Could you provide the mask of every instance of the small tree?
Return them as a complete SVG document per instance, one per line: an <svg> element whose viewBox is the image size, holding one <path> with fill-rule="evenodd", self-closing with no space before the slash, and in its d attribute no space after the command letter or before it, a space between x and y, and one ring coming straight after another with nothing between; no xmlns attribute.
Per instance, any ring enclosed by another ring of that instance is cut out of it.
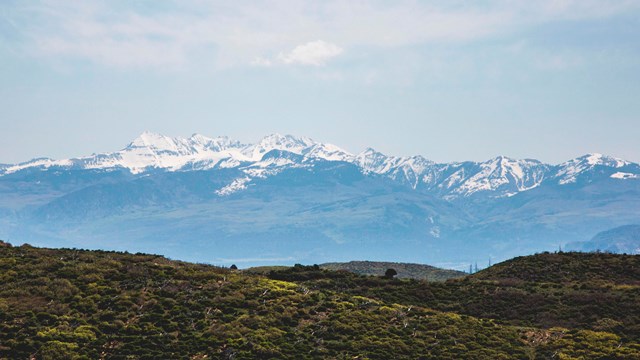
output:
<svg viewBox="0 0 640 360"><path fill-rule="evenodd" d="M390 268L386 270L384 277L390 279L397 275L397 271L394 269Z"/></svg>
<svg viewBox="0 0 640 360"><path fill-rule="evenodd" d="M231 270L236 270L239 268L234 264L233 263L230 267Z"/></svg>

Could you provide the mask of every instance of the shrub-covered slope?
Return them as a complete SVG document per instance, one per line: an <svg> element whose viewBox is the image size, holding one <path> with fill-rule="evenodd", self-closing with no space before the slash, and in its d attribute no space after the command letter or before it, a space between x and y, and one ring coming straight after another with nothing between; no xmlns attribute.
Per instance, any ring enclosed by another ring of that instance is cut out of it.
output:
<svg viewBox="0 0 640 360"><path fill-rule="evenodd" d="M640 256L603 253L562 252L558 253L544 253L531 256L518 257L498 264L472 275L473 279L492 280L498 280L513 279L530 282L550 282L559 284L601 282L619 285L640 285Z"/></svg>
<svg viewBox="0 0 640 360"><path fill-rule="evenodd" d="M299 282L311 288L328 290L356 295L364 295L385 301L409 305L425 306L436 310L454 312L481 318L490 318L504 324L545 328L559 327L599 331L610 331L629 341L638 343L640 339L640 256L627 255L572 253L541 254L513 259L467 277L443 282L431 282L406 279L390 281L380 277L363 277L345 273L324 272L310 268L271 272L269 276L275 279Z"/></svg>
<svg viewBox="0 0 640 360"><path fill-rule="evenodd" d="M271 277L203 265L172 261L160 256L98 251L60 250L2 246L0 250L0 358L15 359L193 359L317 358L498 359L548 358L555 353L575 356L637 358L640 354L638 346L613 333L556 329L549 330L501 325L496 321L434 310L427 307L385 300L377 290L388 284L398 289L406 285L414 292L421 282L360 277L349 273L323 271L316 267L296 267L280 273L281 277L296 273L307 278L291 281L276 279L276 272ZM333 283L352 281L372 281L372 293L358 295L317 286L320 282Z"/></svg>

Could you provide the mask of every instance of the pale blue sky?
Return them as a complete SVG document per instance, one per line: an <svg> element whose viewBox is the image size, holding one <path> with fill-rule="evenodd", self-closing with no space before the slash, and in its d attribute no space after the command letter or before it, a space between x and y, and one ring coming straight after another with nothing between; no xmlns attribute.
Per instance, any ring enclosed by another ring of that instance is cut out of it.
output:
<svg viewBox="0 0 640 360"><path fill-rule="evenodd" d="M518 158L536 158L553 164L589 152L599 152L640 162L640 1L575 0L504 1L228 1L5 1L0 2L0 164L24 161L37 156L62 158L120 149L145 129L173 136L188 136L196 132L209 136L227 135L247 143L274 132L308 136L358 153L368 146L392 155L420 154L435 161L484 160L500 154Z"/></svg>

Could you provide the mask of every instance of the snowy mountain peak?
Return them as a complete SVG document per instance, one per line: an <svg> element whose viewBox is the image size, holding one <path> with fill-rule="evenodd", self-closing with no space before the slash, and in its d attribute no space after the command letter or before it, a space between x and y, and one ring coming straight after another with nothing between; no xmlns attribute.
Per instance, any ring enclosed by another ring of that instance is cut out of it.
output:
<svg viewBox="0 0 640 360"><path fill-rule="evenodd" d="M311 139L306 137L297 137L290 135L281 135L276 133L265 136L257 144L246 147L243 151L244 154L254 161L259 161L262 157L265 154L272 150L283 150L298 154L302 154L304 150L313 146L317 143Z"/></svg>
<svg viewBox="0 0 640 360"><path fill-rule="evenodd" d="M213 138L208 137L200 134L193 134L188 140L192 146L199 146L205 149L217 152L225 150L232 148L236 148L238 149L247 146L242 144L238 141L229 139L227 136L220 136Z"/></svg>
<svg viewBox="0 0 640 360"><path fill-rule="evenodd" d="M307 137L298 137L291 135L282 135L277 133L273 133L262 138L258 144L266 147L283 148L282 150L289 148L307 148L312 146L316 144L315 141Z"/></svg>
<svg viewBox="0 0 640 360"><path fill-rule="evenodd" d="M558 169L555 176L558 180L558 183L562 185L574 183L577 181L579 176L584 173L592 170L597 166L602 166L614 168L620 168L632 164L630 162L617 158L597 153L590 153L558 165Z"/></svg>
<svg viewBox="0 0 640 360"><path fill-rule="evenodd" d="M304 153L306 157L315 158L319 158L330 161L346 161L353 162L354 155L333 144L328 144L318 143L307 149L306 149Z"/></svg>
<svg viewBox="0 0 640 360"><path fill-rule="evenodd" d="M382 153L378 152L374 149L370 147L367 147L366 149L359 154L357 155L360 156L365 156L373 154L380 154Z"/></svg>
<svg viewBox="0 0 640 360"><path fill-rule="evenodd" d="M469 196L477 192L486 191L494 192L498 196L510 195L521 191L525 191L539 186L544 179L549 167L537 161L531 160L517 160L503 156L499 156L485 162L477 164L478 168L476 171L472 171L473 166L467 166L468 170L461 173L456 171L455 176L459 186L452 192L465 196Z"/></svg>
<svg viewBox="0 0 640 360"><path fill-rule="evenodd" d="M614 167L618 168L629 164L629 162L621 159L610 156L605 155L598 153L591 153L586 155L585 155L576 159L580 162L585 162L590 165L600 165Z"/></svg>
<svg viewBox="0 0 640 360"><path fill-rule="evenodd" d="M519 160L500 155L479 165L482 167L489 170L496 175L503 176L510 175L517 179L522 179L527 171L528 168L534 167L542 165L539 161L531 160Z"/></svg>
<svg viewBox="0 0 640 360"><path fill-rule="evenodd" d="M206 145L215 142L220 142L224 143L229 141L228 137L224 136L220 136L215 138L211 138L197 133L195 133L191 135L188 140L193 143L196 144Z"/></svg>
<svg viewBox="0 0 640 360"><path fill-rule="evenodd" d="M174 139L163 135L147 131L145 131L141 134L130 143L128 147L145 147L149 148L160 149L175 150L176 146Z"/></svg>
<svg viewBox="0 0 640 360"><path fill-rule="evenodd" d="M377 151L372 148L367 148L362 152L355 156L355 160L358 165L365 170L377 173L383 173L385 168L385 163L389 157Z"/></svg>
<svg viewBox="0 0 640 360"><path fill-rule="evenodd" d="M367 149L355 156L353 161L366 172L372 172L386 176L416 188L422 180L430 183L432 169L435 163L419 155L407 157L398 157L385 155L371 148Z"/></svg>
<svg viewBox="0 0 640 360"><path fill-rule="evenodd" d="M503 170L507 167L513 166L513 165L517 164L517 161L501 155L494 158L488 160L480 164L480 165L484 167L489 167L493 169L491 170Z"/></svg>
<svg viewBox="0 0 640 360"><path fill-rule="evenodd" d="M483 163L493 163L498 164L502 166L513 166L517 164L521 164L534 165L542 164L540 161L532 159L517 159L502 155L499 155Z"/></svg>

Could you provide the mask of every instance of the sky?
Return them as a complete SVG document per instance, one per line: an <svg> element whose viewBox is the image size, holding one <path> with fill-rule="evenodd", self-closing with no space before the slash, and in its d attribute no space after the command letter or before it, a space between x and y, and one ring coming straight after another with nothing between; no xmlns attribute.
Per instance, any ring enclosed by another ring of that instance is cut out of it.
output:
<svg viewBox="0 0 640 360"><path fill-rule="evenodd" d="M390 155L422 155L437 162L484 160L500 155L557 163L594 151L640 163L640 0L434 1L292 1L116 0L104 1L4 0L0 2L0 163L15 163L37 157L65 158L119 150L145 130L184 138L196 132L210 137L225 135L249 144L270 133L299 135L334 144L356 154L369 146Z"/></svg>

